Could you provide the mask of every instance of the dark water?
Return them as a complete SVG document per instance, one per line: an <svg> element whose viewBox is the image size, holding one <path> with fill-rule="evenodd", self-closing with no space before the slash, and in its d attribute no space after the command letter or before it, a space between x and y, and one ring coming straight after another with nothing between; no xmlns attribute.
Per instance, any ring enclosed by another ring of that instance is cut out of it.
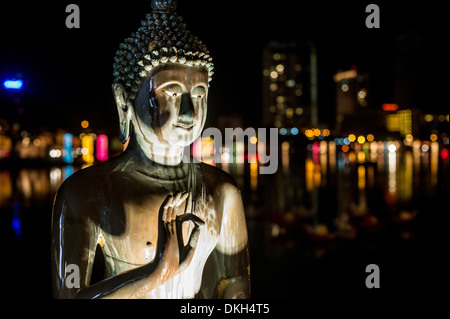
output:
<svg viewBox="0 0 450 319"><path fill-rule="evenodd" d="M256 164L230 164L225 168L234 176L241 188L246 210L249 235L252 281L252 295L256 298L305 298L309 299L334 298L394 298L427 296L436 293L446 269L444 261L445 219L448 214L449 180L449 161L440 154L442 147L424 152L421 148L398 146L395 151L390 151L387 144L380 144L378 149L357 149L353 152L333 151L334 145L324 143L300 146L291 144L281 150L278 172L272 175L259 175ZM0 230L2 241L2 273L5 277L8 290L12 296L25 296L31 298L51 298L50 259L50 224L53 199L59 184L78 167L67 166L45 167L4 167L0 172ZM365 284L368 264L377 264L380 270L380 289L368 289Z"/></svg>

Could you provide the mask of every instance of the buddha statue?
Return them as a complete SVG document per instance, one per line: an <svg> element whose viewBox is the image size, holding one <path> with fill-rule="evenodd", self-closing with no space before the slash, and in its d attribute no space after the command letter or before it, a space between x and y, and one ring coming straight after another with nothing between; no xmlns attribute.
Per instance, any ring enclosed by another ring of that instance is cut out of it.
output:
<svg viewBox="0 0 450 319"><path fill-rule="evenodd" d="M180 16L176 12L176 2L171 0L152 0L152 13L146 16L138 30L122 43L115 57L112 88L119 116L120 138L127 146L123 153L112 159L78 171L65 180L58 190L53 209L52 224L52 274L54 298L248 298L250 294L250 279L246 223L241 195L232 177L216 167L188 160L182 151L200 136L206 119L208 89L213 73L212 60L206 47L188 31ZM91 277L97 246L100 246L105 263L105 278L91 285ZM68 275L80 277L69 284Z"/></svg>

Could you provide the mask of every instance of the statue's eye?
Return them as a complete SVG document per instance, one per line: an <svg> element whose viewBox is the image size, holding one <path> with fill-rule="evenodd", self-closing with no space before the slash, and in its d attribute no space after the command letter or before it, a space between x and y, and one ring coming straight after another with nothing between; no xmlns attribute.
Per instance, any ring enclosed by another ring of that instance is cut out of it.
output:
<svg viewBox="0 0 450 319"><path fill-rule="evenodd" d="M168 96L172 97L176 97L181 95L181 93L176 92L169 90L165 89L162 91L168 95Z"/></svg>
<svg viewBox="0 0 450 319"><path fill-rule="evenodd" d="M198 99L202 99L205 95L206 94L206 90L204 86L198 86L194 88L193 88L191 92L192 99L193 98Z"/></svg>
<svg viewBox="0 0 450 319"><path fill-rule="evenodd" d="M169 91L165 91L165 93L169 95L169 96L176 97L180 95L181 95L181 94L174 92Z"/></svg>
<svg viewBox="0 0 450 319"><path fill-rule="evenodd" d="M170 84L172 85L168 85L163 88L162 91L170 97L177 97L182 95L183 94L183 90L180 85L174 84Z"/></svg>

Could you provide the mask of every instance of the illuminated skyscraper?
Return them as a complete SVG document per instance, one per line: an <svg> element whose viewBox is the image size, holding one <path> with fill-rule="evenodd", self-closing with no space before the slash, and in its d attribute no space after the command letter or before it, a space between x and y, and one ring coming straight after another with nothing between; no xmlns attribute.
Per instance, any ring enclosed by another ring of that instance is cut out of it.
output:
<svg viewBox="0 0 450 319"><path fill-rule="evenodd" d="M370 110L368 113L368 76L365 74L358 74L356 67L353 67L349 70L339 72L334 75L333 79L336 85L336 118L335 129L337 133L353 130L356 126L360 126L361 123L354 120L359 119L366 114L371 115Z"/></svg>
<svg viewBox="0 0 450 319"><path fill-rule="evenodd" d="M263 121L264 125L280 128L281 135L297 135L301 128L306 127L317 126L318 122L317 113L317 64L314 46L310 45L300 46L294 43L288 43L270 42L263 52Z"/></svg>

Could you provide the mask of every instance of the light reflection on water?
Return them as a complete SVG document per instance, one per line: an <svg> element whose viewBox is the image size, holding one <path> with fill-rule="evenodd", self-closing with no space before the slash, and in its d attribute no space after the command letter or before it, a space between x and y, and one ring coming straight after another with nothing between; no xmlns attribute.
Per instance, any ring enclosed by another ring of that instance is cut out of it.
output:
<svg viewBox="0 0 450 319"><path fill-rule="evenodd" d="M41 201L45 201L54 196L60 184L77 169L71 165L61 167L57 166L49 168L23 168L12 171L6 170L0 171L0 207L8 206L15 202L21 202L24 206L33 205Z"/></svg>
<svg viewBox="0 0 450 319"><path fill-rule="evenodd" d="M439 144L414 141L411 147L404 147L398 142L377 142L354 145L353 149L343 153L340 147L333 142L322 141L309 144L303 152L298 153L298 149L286 141L281 143L278 170L275 175L260 175L255 155L251 154L247 157L251 163L216 164L232 174L243 191L244 202L248 208L249 217L257 216L262 210L285 217L287 223L297 218L308 218L318 227L334 228L338 232L340 227L349 228L341 223L353 216L368 214L376 220L377 210L386 209L393 214L398 214L399 218L409 218L416 213L414 205L420 197L431 195L441 183L443 186L448 178L448 159L440 156ZM24 206L32 206L52 199L61 183L79 168L71 165L46 168L22 168L15 171L4 170L0 171L0 207L12 207L18 203Z"/></svg>
<svg viewBox="0 0 450 319"><path fill-rule="evenodd" d="M280 144L278 171L272 175L259 175L258 163L232 164L216 164L232 174L241 188L248 221L250 250L252 266L252 290L255 296L269 297L291 296L292 287L303 287L294 293L306 295L320 295L324 291L331 291L337 295L341 293L340 287L349 287L346 291L356 291L360 284L358 275L368 263L378 263L393 274L390 278L383 277L384 283L397 286L402 291L427 291L413 280L409 286L404 286L411 277L428 282L428 274L416 276L418 271L433 262L425 258L433 245L423 244L423 237L434 239L436 216L442 215L437 206L428 207L437 197L442 203L448 194L449 166L448 151L444 157L436 144L414 141L411 148L382 141L355 147L346 153L334 142L311 144L303 148L290 143ZM15 278L28 278L24 274L35 268L49 276L39 276L38 287L44 287L44 294L51 296L49 269L50 221L52 201L59 186L65 179L80 168L69 165L44 168L16 168L12 170L0 169L0 225L11 259L16 261L14 269ZM427 233L418 236L414 234L416 228L402 229L394 235L384 232L389 244L384 246L382 241L375 241L379 248L374 254L374 242L371 236L361 236L361 232L371 233L381 229L386 222L406 225L419 219ZM15 283L13 287L19 291L24 284ZM296 273L288 279L284 275ZM426 247L426 254L419 247Z"/></svg>
<svg viewBox="0 0 450 319"><path fill-rule="evenodd" d="M425 142L415 141L411 146L405 146L397 141L356 144L344 153L334 142L316 142L308 144L305 151L296 155L297 148L285 141L281 144L279 165L277 173L273 175L259 175L257 179L249 182L246 164L232 164L227 166L240 165L240 173L236 179L245 194L244 201L249 208L248 214L256 216L265 213L269 213L269 221L277 234L297 221L308 224L322 234L350 236L342 232L343 228L353 233L349 220L354 219L362 220L374 226L380 225L383 221L404 223L413 220L417 216L419 203L434 197L438 193L448 192L449 168L448 151L436 142Z"/></svg>

